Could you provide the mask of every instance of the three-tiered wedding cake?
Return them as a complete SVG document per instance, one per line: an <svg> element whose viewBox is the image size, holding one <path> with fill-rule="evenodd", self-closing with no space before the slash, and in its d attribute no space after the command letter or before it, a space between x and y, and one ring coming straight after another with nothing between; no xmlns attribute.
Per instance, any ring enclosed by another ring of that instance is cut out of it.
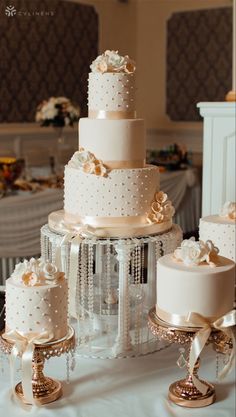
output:
<svg viewBox="0 0 236 417"><path fill-rule="evenodd" d="M87 225L93 228L93 232L96 236L125 237L139 236L163 232L171 228L174 209L171 203L165 194L159 192L160 181L158 167L146 164L145 160L146 150L144 120L136 117L135 104L135 64L128 56L122 57L115 51L107 51L102 55L98 57L91 66L92 71L89 75L88 86L88 117L80 119L79 126L79 151L75 152L65 169L64 213L52 213L49 217L49 224L52 229L60 231L62 225L72 228L81 225Z"/></svg>
<svg viewBox="0 0 236 417"><path fill-rule="evenodd" d="M159 167L145 164L146 151L144 121L136 117L135 106L135 63L127 56L123 57L114 51L107 51L92 63L88 83L88 117L79 120L79 148L65 167L64 202L64 210L49 214L49 223L42 228L42 257L57 263L58 267L67 273L69 281L69 310L71 315L78 319L79 351L84 347L83 354L102 357L126 356L145 353L158 349L158 344L147 330L147 313L155 302L156 282L156 262L160 256L174 251L183 238L180 227L172 224L174 209L166 194L160 190Z"/></svg>

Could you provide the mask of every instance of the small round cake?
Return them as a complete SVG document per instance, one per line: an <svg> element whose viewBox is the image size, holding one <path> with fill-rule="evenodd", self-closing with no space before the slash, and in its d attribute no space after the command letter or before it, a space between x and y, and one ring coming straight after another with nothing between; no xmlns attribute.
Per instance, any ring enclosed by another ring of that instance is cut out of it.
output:
<svg viewBox="0 0 236 417"><path fill-rule="evenodd" d="M156 312L159 318L168 323L179 326L195 327L193 323L189 322L187 318L190 313L197 313L213 321L227 313L233 309L234 297L235 262L219 255L216 247L215 248L211 241L205 242L196 242L191 239L189 240L184 240L181 245L174 253L161 257L157 263L157 297Z"/></svg>
<svg viewBox="0 0 236 417"><path fill-rule="evenodd" d="M29 261L25 260L24 262L17 264L12 275L6 282L6 316L5 321L6 327L5 332L8 333L14 331L22 335L31 337L46 332L50 335L50 340L58 340L66 336L68 331L67 313L68 297L68 293L67 282L63 273L59 272L56 267L48 262L44 262L31 258Z"/></svg>
<svg viewBox="0 0 236 417"><path fill-rule="evenodd" d="M236 203L226 202L222 209L220 214L207 216L200 219L199 231L200 239L204 241L211 239L216 245L219 249L219 254L226 257L236 262Z"/></svg>

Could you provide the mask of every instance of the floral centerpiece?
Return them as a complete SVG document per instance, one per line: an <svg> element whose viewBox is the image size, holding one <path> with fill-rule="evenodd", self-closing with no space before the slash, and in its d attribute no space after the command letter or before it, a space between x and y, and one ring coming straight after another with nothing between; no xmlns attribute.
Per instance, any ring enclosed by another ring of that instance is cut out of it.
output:
<svg viewBox="0 0 236 417"><path fill-rule="evenodd" d="M36 122L40 122L42 126L48 126L59 127L63 128L65 126L73 126L74 123L79 120L80 112L80 108L72 103L68 98L64 97L52 97L47 100L43 101L38 105L35 118Z"/></svg>

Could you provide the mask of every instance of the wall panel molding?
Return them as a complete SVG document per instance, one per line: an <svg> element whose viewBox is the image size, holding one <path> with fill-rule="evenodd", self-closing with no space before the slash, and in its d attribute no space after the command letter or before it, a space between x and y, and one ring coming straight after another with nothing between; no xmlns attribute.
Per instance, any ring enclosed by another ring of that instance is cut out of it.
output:
<svg viewBox="0 0 236 417"><path fill-rule="evenodd" d="M7 15L8 0L1 0L0 9L0 98L0 122L33 122L37 105L43 100L51 96L66 96L79 104L83 115L87 115L87 76L91 61L97 56L98 48L98 17L94 8L87 5L56 0L13 0L9 3L15 8L15 13L12 17Z"/></svg>

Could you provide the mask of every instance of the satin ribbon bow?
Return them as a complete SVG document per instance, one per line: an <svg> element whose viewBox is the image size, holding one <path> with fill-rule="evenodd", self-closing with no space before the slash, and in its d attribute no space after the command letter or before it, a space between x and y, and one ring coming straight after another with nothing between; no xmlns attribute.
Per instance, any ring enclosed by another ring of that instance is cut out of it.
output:
<svg viewBox="0 0 236 417"><path fill-rule="evenodd" d="M69 312L72 317L77 318L76 299L77 278L78 274L78 267L80 247L82 240L87 237L94 237L96 228L92 227L88 225L83 225L74 232L69 232L64 236L56 253L56 264L59 269L60 270L66 273L67 270L66 265L66 261L67 257L65 251L66 246L69 241L71 241L70 254L68 285L69 289Z"/></svg>
<svg viewBox="0 0 236 417"><path fill-rule="evenodd" d="M223 332L232 340L233 346L231 351L229 360L219 375L220 379L224 378L233 367L234 360L236 348L235 347L235 339L234 334L232 328L236 323L236 311L232 310L223 316L219 318L213 322L211 322L205 317L197 313L193 312L189 313L186 319L192 326L197 327L201 327L199 331L196 334L192 342L190 350L189 361L189 372L192 377L193 382L196 387L201 393L205 395L207 391L208 387L196 378L193 373L196 362L202 351L210 335L213 328L219 330Z"/></svg>
<svg viewBox="0 0 236 417"><path fill-rule="evenodd" d="M53 339L54 334L46 331L35 335L31 337L23 335L13 330L8 332L4 333L3 337L8 341L15 344L12 348L10 358L10 362L11 384L13 393L15 394L14 380L16 360L17 356L21 356L22 378L22 385L23 393L24 397L29 404L34 404L35 402L33 395L32 384L32 362L34 354L34 349L36 344L44 344L48 342Z"/></svg>

